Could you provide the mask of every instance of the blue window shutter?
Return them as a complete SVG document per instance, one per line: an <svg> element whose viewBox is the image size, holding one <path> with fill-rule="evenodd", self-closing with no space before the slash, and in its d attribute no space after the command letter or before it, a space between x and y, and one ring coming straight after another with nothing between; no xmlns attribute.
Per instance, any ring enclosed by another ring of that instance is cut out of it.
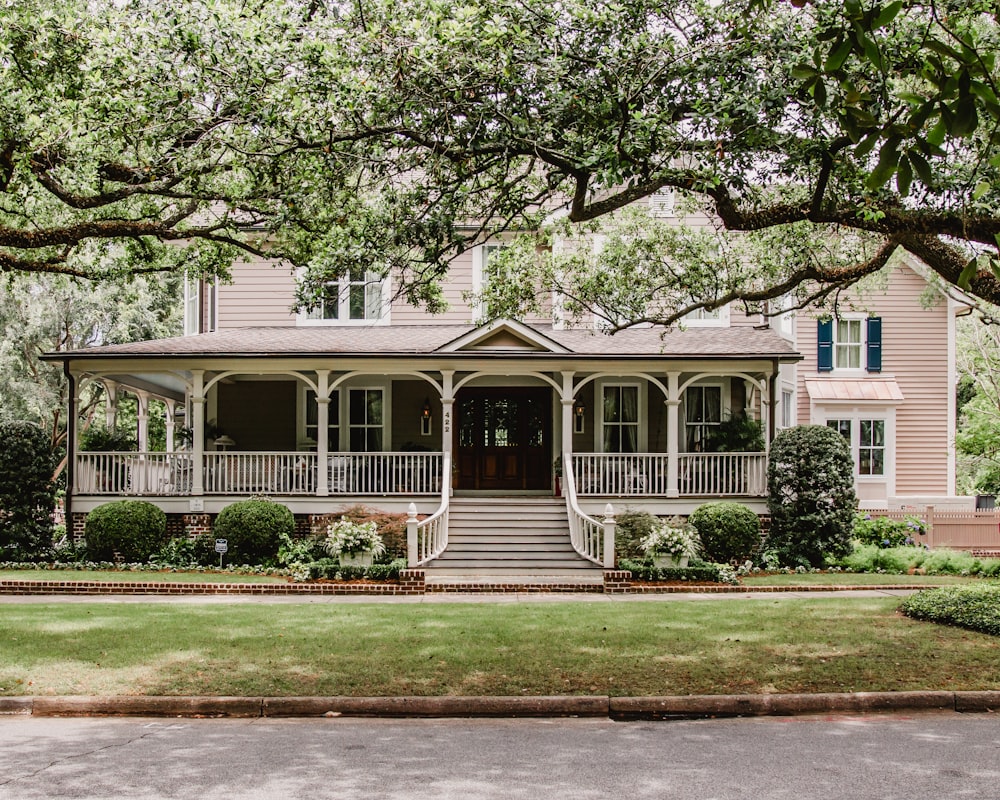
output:
<svg viewBox="0 0 1000 800"><path fill-rule="evenodd" d="M882 366L882 321L880 317L871 317L867 319L867 372L881 372Z"/></svg>
<svg viewBox="0 0 1000 800"><path fill-rule="evenodd" d="M833 367L833 323L832 319L818 321L818 371L823 372L832 371Z"/></svg>

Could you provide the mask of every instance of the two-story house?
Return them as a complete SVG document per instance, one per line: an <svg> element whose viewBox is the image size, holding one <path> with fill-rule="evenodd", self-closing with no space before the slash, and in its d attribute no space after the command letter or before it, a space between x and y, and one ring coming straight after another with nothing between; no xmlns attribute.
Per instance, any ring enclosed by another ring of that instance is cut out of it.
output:
<svg viewBox="0 0 1000 800"><path fill-rule="evenodd" d="M954 302L920 303L928 284L905 262L890 269L884 293L829 320L801 312L768 319L731 308L689 320L679 329L632 328L610 337L595 327L569 327L541 318L480 323L467 295L481 284L492 244L471 249L454 263L446 289L449 311L434 318L394 298L391 285L368 274L351 275L329 286L321 306L308 313L293 311L295 278L288 268L264 261L235 264L232 284L190 283L185 296L187 336L48 355L64 362L76 396L92 380L139 397L138 453L83 453L71 435L69 510L77 532L87 511L115 496L142 496L165 509L173 529L204 529L213 515L238 498L261 494L279 499L304 519L360 503L399 512L414 504L433 530L416 560L430 566L477 569L489 557L463 558L460 532L486 528L494 533L476 546L499 557L494 569L513 570L512 557L536 571L607 564L598 525L606 507L647 509L659 515L686 514L708 499L734 498L766 513L766 445L779 429L804 421L833 425L852 442L860 498L869 505L900 505L954 494ZM502 534L523 528L548 531L554 539L525 543L527 549L568 551L575 564L530 558ZM733 418L758 421L765 448L732 451L720 434ZM148 452L145 428L149 398L165 401L168 452ZM186 448L171 446L182 427L190 436Z"/></svg>

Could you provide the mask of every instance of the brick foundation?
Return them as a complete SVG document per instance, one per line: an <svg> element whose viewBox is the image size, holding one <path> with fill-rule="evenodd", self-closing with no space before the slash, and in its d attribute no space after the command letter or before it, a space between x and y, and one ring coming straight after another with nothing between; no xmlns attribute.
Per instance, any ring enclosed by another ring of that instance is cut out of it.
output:
<svg viewBox="0 0 1000 800"><path fill-rule="evenodd" d="M82 541L84 537L86 514L81 512L75 512L71 514L71 519L67 527L67 532L71 535L74 542L78 543Z"/></svg>
<svg viewBox="0 0 1000 800"><path fill-rule="evenodd" d="M603 589L604 593L623 593L629 591L631 578L631 572L627 570L604 570L603 575L604 580L603 585Z"/></svg>
<svg viewBox="0 0 1000 800"><path fill-rule="evenodd" d="M420 569L405 569L400 571L399 580L399 594L410 594L415 595L424 594L426 590L425 575L425 571Z"/></svg>

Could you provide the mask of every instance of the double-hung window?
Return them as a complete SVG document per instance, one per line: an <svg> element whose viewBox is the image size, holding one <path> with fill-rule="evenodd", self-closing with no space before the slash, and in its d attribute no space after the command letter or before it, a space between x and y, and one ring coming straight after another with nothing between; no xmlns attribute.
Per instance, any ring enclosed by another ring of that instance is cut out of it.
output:
<svg viewBox="0 0 1000 800"><path fill-rule="evenodd" d="M363 270L353 270L338 281L332 281L325 284L318 303L306 313L306 320L312 322L325 322L333 324L374 323L388 321L387 280L375 272Z"/></svg>
<svg viewBox="0 0 1000 800"><path fill-rule="evenodd" d="M722 387L707 385L689 387L685 393L686 448L688 452L708 451L722 419Z"/></svg>
<svg viewBox="0 0 1000 800"><path fill-rule="evenodd" d="M846 371L858 371L865 370L870 373L882 372L882 320L878 317L839 317L834 319L820 320L817 326L817 360L819 372Z"/></svg>
<svg viewBox="0 0 1000 800"><path fill-rule="evenodd" d="M607 453L637 453L639 446L639 387L635 385L608 384L603 386L603 451Z"/></svg>
<svg viewBox="0 0 1000 800"><path fill-rule="evenodd" d="M856 474L862 476L884 476L886 468L886 420L876 418L862 418L860 419L828 419L826 424L841 434L850 445Z"/></svg>
<svg viewBox="0 0 1000 800"><path fill-rule="evenodd" d="M378 388L349 389L348 404L349 434L349 443L351 452L379 452L383 450L384 415L384 399L383 390Z"/></svg>

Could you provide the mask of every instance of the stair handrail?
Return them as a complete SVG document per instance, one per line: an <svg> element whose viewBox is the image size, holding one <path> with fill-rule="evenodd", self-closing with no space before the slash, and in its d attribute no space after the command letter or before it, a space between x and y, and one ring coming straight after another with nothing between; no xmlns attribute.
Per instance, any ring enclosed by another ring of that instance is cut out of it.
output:
<svg viewBox="0 0 1000 800"><path fill-rule="evenodd" d="M442 461L442 477L440 505L432 515L421 521L416 520L416 507L414 503L410 503L407 524L408 566L411 568L424 565L438 556L446 549L448 542L448 523L451 489L451 454L444 451Z"/></svg>
<svg viewBox="0 0 1000 800"><path fill-rule="evenodd" d="M563 453L563 491L566 503L570 531L571 543L577 553L593 563L609 568L614 567L614 522L608 505L608 520L602 522L586 514L578 504L572 458L572 453Z"/></svg>

